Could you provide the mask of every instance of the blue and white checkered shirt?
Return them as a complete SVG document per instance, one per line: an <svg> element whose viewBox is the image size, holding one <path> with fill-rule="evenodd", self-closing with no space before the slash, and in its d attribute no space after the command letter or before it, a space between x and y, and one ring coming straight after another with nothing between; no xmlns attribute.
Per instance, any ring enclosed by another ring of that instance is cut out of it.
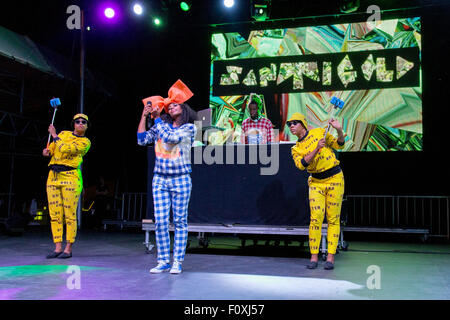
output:
<svg viewBox="0 0 450 320"><path fill-rule="evenodd" d="M190 150L195 138L197 129L194 124L187 123L179 127L174 127L158 118L157 118L154 125L147 132L137 133L137 141L139 145L145 146L154 142L155 144L155 152L156 158L155 162L154 173L162 175L180 175L187 174L191 172Z"/></svg>

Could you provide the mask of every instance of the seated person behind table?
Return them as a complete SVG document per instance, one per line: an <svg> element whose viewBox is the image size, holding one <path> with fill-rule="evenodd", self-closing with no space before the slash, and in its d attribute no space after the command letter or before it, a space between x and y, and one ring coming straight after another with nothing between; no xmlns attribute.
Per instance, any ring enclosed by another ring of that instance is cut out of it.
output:
<svg viewBox="0 0 450 320"><path fill-rule="evenodd" d="M273 126L270 120L261 116L258 109L258 105L256 101L252 100L248 106L250 114L250 117L244 120L241 127L242 131L241 138L241 142L245 144L264 144L274 142L273 135Z"/></svg>

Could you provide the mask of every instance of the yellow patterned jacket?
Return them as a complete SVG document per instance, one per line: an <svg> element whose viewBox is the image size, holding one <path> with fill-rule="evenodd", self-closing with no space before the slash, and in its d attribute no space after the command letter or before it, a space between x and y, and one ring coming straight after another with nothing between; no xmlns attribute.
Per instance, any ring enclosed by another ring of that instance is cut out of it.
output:
<svg viewBox="0 0 450 320"><path fill-rule="evenodd" d="M339 163L332 149L343 149L345 142L340 144L334 136L328 133L326 139L326 144L316 155L314 159L308 164L304 161L304 157L316 148L319 140L323 138L326 130L322 128L314 128L316 129L309 130L303 138L298 140L291 150L295 164L301 171L306 169L310 173L320 173L339 165Z"/></svg>
<svg viewBox="0 0 450 320"><path fill-rule="evenodd" d="M48 166L56 164L59 165L63 165L76 168L79 168L83 161L83 156L87 153L90 148L91 144L90 140L86 137L78 136L70 131L63 131L58 134L58 138L55 139L49 146L50 153L52 157Z"/></svg>

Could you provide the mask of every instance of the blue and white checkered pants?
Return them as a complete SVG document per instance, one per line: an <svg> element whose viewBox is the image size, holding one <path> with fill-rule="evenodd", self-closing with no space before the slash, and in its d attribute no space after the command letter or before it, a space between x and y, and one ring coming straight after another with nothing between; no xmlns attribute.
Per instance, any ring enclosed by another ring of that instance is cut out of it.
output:
<svg viewBox="0 0 450 320"><path fill-rule="evenodd" d="M188 227L187 223L188 209L188 205L192 187L191 178L189 174L173 176L166 176L154 174L152 185L152 189L154 205L155 225L155 232L158 255L157 256L158 263L170 263L170 244L169 223L170 209L172 205L174 229L174 260L180 262L184 261L188 235Z"/></svg>

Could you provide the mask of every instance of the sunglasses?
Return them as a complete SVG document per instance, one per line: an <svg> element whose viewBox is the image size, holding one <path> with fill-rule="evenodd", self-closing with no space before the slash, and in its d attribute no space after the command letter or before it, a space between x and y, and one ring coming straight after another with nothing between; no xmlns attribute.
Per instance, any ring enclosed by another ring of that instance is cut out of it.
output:
<svg viewBox="0 0 450 320"><path fill-rule="evenodd" d="M292 125L296 125L301 123L300 121L294 120L292 121L285 122L287 123L285 124L289 127Z"/></svg>
<svg viewBox="0 0 450 320"><path fill-rule="evenodd" d="M87 121L85 120L75 120L76 125L77 124L81 124L86 125L87 123Z"/></svg>

